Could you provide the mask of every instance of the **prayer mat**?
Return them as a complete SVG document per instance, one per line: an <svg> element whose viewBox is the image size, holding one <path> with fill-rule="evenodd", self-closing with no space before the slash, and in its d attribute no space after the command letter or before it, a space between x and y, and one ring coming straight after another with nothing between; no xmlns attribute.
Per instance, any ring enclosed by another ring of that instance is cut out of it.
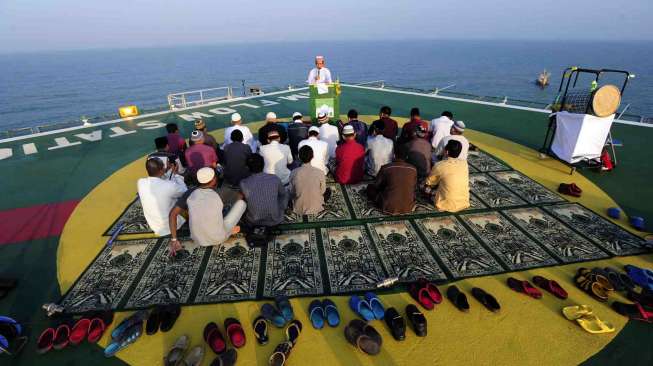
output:
<svg viewBox="0 0 653 366"><path fill-rule="evenodd" d="M198 245L190 239L180 241L182 247L173 258L169 254L169 238L161 239L161 244L150 261L126 304L127 309L144 308L161 304L183 304L188 303L191 292L205 255L210 248Z"/></svg>
<svg viewBox="0 0 653 366"><path fill-rule="evenodd" d="M416 226L432 249L433 249L444 265L453 276L457 278L492 274L504 271L501 265L490 253L459 221L455 216L444 216L419 219L415 219Z"/></svg>
<svg viewBox="0 0 653 366"><path fill-rule="evenodd" d="M139 198L137 196L125 209L122 213L111 225L102 236L110 236L116 230L120 223L124 223L124 224L119 234L146 234L153 233L146 221L143 212L142 206Z"/></svg>
<svg viewBox="0 0 653 366"><path fill-rule="evenodd" d="M386 222L366 224L378 251L382 263L389 277L398 277L400 282L414 282L420 278L425 278L432 281L441 280L445 280L446 276L425 245L415 231L409 221L390 221Z"/></svg>
<svg viewBox="0 0 653 366"><path fill-rule="evenodd" d="M642 253L649 251L644 240L586 208L578 204L573 203L569 203L542 207L547 211L565 223L572 228L591 240L605 250L614 255L630 255Z"/></svg>
<svg viewBox="0 0 653 366"><path fill-rule="evenodd" d="M347 205L341 184L333 183L326 185L331 191L331 195L329 199L325 201L324 210L317 214L313 215L307 215L308 222L326 222L342 220L350 220L352 217Z"/></svg>
<svg viewBox="0 0 653 366"><path fill-rule="evenodd" d="M475 173L469 175L469 183L471 191L482 200L484 204L491 208L498 208L523 205L527 204L527 203L488 175L484 173Z"/></svg>
<svg viewBox="0 0 653 366"><path fill-rule="evenodd" d="M321 233L322 243L324 250L330 288L331 293L336 294L376 289L376 284L385 279L386 275L380 260L377 256L372 243L364 226L322 228Z"/></svg>
<svg viewBox="0 0 653 366"><path fill-rule="evenodd" d="M558 262L538 244L529 238L508 220L498 212L488 212L484 213L479 213L460 215L463 221L467 223L475 234L479 237L489 250L493 252L507 269L512 270L518 270L557 264Z"/></svg>
<svg viewBox="0 0 653 366"><path fill-rule="evenodd" d="M369 183L360 183L353 185L345 185L345 190L353 209L354 216L358 219L373 218L397 216L426 213L437 213L433 203L429 198L424 196L421 192L417 191L416 194L416 204L413 211L405 214L393 215L389 215L385 213L372 202L367 199L366 188Z"/></svg>
<svg viewBox="0 0 653 366"><path fill-rule="evenodd" d="M524 231L541 243L558 259L563 262L567 263L600 259L610 256L591 242L575 232L562 223L539 208L535 207L513 209L502 211Z"/></svg>
<svg viewBox="0 0 653 366"><path fill-rule="evenodd" d="M212 303L256 299L257 295L258 280L261 267L261 248L248 248L244 235L238 234L219 246L213 247L204 272L198 292L194 299L193 303Z"/></svg>
<svg viewBox="0 0 653 366"><path fill-rule="evenodd" d="M296 213L290 209L286 209L284 215L284 219L281 224L287 224L302 223L303 221L303 216L301 215Z"/></svg>
<svg viewBox="0 0 653 366"><path fill-rule="evenodd" d="M321 275L320 262L315 230L300 230L288 231L276 236L273 242L268 244L263 296L268 297L274 297L282 295L290 296L313 295L323 294L324 289Z"/></svg>
<svg viewBox="0 0 653 366"><path fill-rule="evenodd" d="M108 310L117 309L134 281L138 276L151 254L159 243L159 239L142 239L138 240L115 241L111 247L105 247L66 294L60 303L67 313L79 313L96 310Z"/></svg>
<svg viewBox="0 0 653 366"><path fill-rule="evenodd" d="M535 204L561 202L566 201L564 198L546 188L540 184L520 173L516 171L506 171L502 172L495 172L489 173L492 177L526 201L531 204Z"/></svg>
<svg viewBox="0 0 653 366"><path fill-rule="evenodd" d="M468 162L468 167L469 173L476 173L480 171L477 169Z"/></svg>
<svg viewBox="0 0 653 366"><path fill-rule="evenodd" d="M494 158L490 155L484 152L479 150L473 151L469 150L468 153L468 164L472 166L481 172L486 172L499 171L510 170L510 167L500 162Z"/></svg>

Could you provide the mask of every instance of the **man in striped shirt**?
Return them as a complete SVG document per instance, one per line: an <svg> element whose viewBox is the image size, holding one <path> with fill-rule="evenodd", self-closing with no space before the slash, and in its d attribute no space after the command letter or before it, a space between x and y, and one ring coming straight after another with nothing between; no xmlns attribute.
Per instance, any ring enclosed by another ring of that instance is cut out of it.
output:
<svg viewBox="0 0 653 366"><path fill-rule="evenodd" d="M247 159L247 165L252 175L240 181L240 188L247 204L247 210L245 214L245 220L249 226L275 226L283 222L285 210L288 204L288 194L281 181L276 175L263 173L264 159L258 154L252 154Z"/></svg>

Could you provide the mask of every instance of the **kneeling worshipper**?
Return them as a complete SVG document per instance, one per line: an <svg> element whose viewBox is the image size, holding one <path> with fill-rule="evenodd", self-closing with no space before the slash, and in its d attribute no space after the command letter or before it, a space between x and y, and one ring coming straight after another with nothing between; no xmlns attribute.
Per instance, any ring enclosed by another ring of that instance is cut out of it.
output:
<svg viewBox="0 0 653 366"><path fill-rule="evenodd" d="M204 134L200 131L196 130L191 133L191 140L194 144L185 150L185 156L188 169L191 174L195 175L199 169L206 167L217 168L218 159L216 150L209 146L204 144L205 139Z"/></svg>
<svg viewBox="0 0 653 366"><path fill-rule="evenodd" d="M335 152L338 145L339 138L339 134L338 127L334 126L329 123L329 118L326 112L319 112L318 115L317 120L319 124L319 139L327 143L328 145L328 154L331 159L335 158Z"/></svg>
<svg viewBox="0 0 653 366"><path fill-rule="evenodd" d="M384 213L391 215L403 214L412 212L415 206L415 189L417 182L417 169L397 155L392 163L387 164L382 167L376 177L375 181L367 186L366 192L369 200L373 201Z"/></svg>
<svg viewBox="0 0 653 366"><path fill-rule="evenodd" d="M308 138L304 140L299 143L298 148L300 149L304 146L308 146L312 149L314 157L311 161L311 165L321 170L325 176L328 174L328 170L327 166L329 159L328 145L326 142L319 140L320 129L315 126L311 126L308 131Z"/></svg>
<svg viewBox="0 0 653 366"><path fill-rule="evenodd" d="M240 187L242 193L248 206L245 216L246 223L250 226L259 226L272 227L278 225L284 220L284 216L288 203L288 194L281 181L276 175L263 173L264 162L263 158L258 154L251 154L247 160L247 165L252 175L245 179L241 180Z"/></svg>
<svg viewBox="0 0 653 366"><path fill-rule="evenodd" d="M272 112L268 112L266 115L266 124L258 130L258 138L259 146L262 146L268 144L268 136L269 132L273 131L277 131L280 137L280 143L284 144L287 139L287 132L285 127L277 122L277 117L276 113Z"/></svg>
<svg viewBox="0 0 653 366"><path fill-rule="evenodd" d="M413 107L410 112L410 120L404 124L401 130L401 134L398 140L398 143L403 144L409 142L413 137L416 131L417 126L422 126L425 131L428 131L429 126L428 122L421 119L420 115L420 111L418 107ZM426 134L421 138L428 140L428 134Z"/></svg>
<svg viewBox="0 0 653 366"><path fill-rule="evenodd" d="M248 177L250 174L246 164L247 157L252 154L251 147L243 142L244 138L242 132L235 128L230 135L231 143L224 148L224 166L225 164L224 175L225 181L232 186L237 187L242 179Z"/></svg>
<svg viewBox="0 0 653 366"><path fill-rule="evenodd" d="M469 147L470 145L468 140L463 135L466 126L463 121L455 121L453 125L450 130L450 135L443 138L441 142L441 148L438 150L443 150L447 143L451 140L455 140L460 142L462 146L461 152L457 159L463 160L467 161Z"/></svg>
<svg viewBox="0 0 653 366"><path fill-rule="evenodd" d="M242 116L238 113L233 113L231 116L231 120L232 126L226 128L224 142L222 148L224 149L232 142L231 135L234 130L237 130L241 131L243 138L243 143L250 146L252 152L256 152L258 147L258 142L253 136L250 130L246 125L242 125Z"/></svg>
<svg viewBox="0 0 653 366"><path fill-rule="evenodd" d="M185 169L182 164L177 154L171 153L169 150L168 138L164 136L162 137L155 138L155 143L156 151L148 155L148 159L155 157L160 159L164 164L164 169L166 169L166 173L165 177L170 178L171 169L169 169L168 165L176 165L177 173L183 176L185 173Z"/></svg>
<svg viewBox="0 0 653 366"><path fill-rule="evenodd" d="M201 185L191 193L187 200L191 238L196 243L203 246L211 246L220 244L227 240L231 235L236 234L241 231L238 223L245 212L247 207L246 203L241 199L236 201L227 214L223 218L223 203L220 197L216 191L217 183L217 177L214 170L210 168L202 168L197 173L197 181Z"/></svg>
<svg viewBox="0 0 653 366"><path fill-rule="evenodd" d="M290 178L290 192L293 204L293 211L299 215L310 214L317 214L323 210L324 202L324 195L326 191L326 181L325 176L321 170L311 165L311 161L313 158L313 151L310 146L302 146L299 150L299 155L302 165L296 169L292 171Z"/></svg>
<svg viewBox="0 0 653 366"><path fill-rule="evenodd" d="M273 174L280 178L283 184L288 185L290 174L289 166L293 163L293 159L291 151L288 145L282 144L280 142L280 137L278 132L273 130L268 133L268 144L260 147L259 154L264 158L264 173Z"/></svg>
<svg viewBox="0 0 653 366"><path fill-rule="evenodd" d="M381 129L383 125L372 125L369 130L369 135L367 143L366 160L366 171L368 175L375 177L382 166L391 162L393 157L394 149L394 144L392 140L383 136Z"/></svg>
<svg viewBox="0 0 653 366"><path fill-rule="evenodd" d="M296 158L298 153L298 146L300 142L308 138L308 131L310 127L311 127L309 123L304 123L302 114L298 112L294 112L292 116L292 123L288 126L287 130L288 136L288 144L292 152L293 158Z"/></svg>
<svg viewBox="0 0 653 366"><path fill-rule="evenodd" d="M453 114L448 111L444 111L439 118L431 120L430 129L432 135L431 142L432 147L435 149L435 155L437 156L442 155L443 146L439 145L442 139L450 134L451 127L453 126Z"/></svg>
<svg viewBox="0 0 653 366"><path fill-rule="evenodd" d="M462 144L458 141L452 140L447 143L444 149L444 160L436 163L433 167L430 174L425 181L426 192L430 194L433 187L437 186L434 196L434 204L437 210L441 211L456 212L460 211L469 207L469 174L467 161L458 159L462 149Z"/></svg>
<svg viewBox="0 0 653 366"><path fill-rule="evenodd" d="M194 122L195 128L195 130L201 131L203 133L204 139L204 144L211 147L212 148L217 151L218 147L218 146L217 142L213 136L208 133L205 122L201 119L199 119ZM194 144L192 140L191 139L190 143L191 147Z"/></svg>
<svg viewBox="0 0 653 366"><path fill-rule="evenodd" d="M138 194L142 205L144 215L149 227L156 235L161 236L170 234L168 222L168 214L178 198L184 194L187 189L183 177L177 174L177 165L169 165L170 174L171 178L165 178L166 170L162 161L158 157L147 159L145 167L149 177L139 179L137 183ZM183 217L179 217L177 229L186 222Z"/></svg>
<svg viewBox="0 0 653 366"><path fill-rule="evenodd" d="M431 170L432 154L432 148L430 143L424 138L427 134L427 129L420 125L418 125L415 129L412 139L403 146L403 149L406 155L406 161L416 167L420 180L421 180L428 176Z"/></svg>
<svg viewBox="0 0 653 366"><path fill-rule="evenodd" d="M343 137L344 141L336 150L336 166L334 175L337 182L343 184L354 184L358 183L362 180L364 175L365 153L364 147L355 141L356 135L353 126L347 124L343 129Z"/></svg>

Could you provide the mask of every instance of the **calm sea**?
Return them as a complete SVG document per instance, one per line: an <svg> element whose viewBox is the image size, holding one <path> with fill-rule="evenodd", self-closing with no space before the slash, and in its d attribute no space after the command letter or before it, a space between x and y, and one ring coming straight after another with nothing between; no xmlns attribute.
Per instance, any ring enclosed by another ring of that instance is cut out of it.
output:
<svg viewBox="0 0 653 366"><path fill-rule="evenodd" d="M279 43L195 46L114 50L96 50L0 55L0 130L76 120L83 116L95 116L115 113L119 105L134 104L147 109L165 106L167 93L228 85L240 86L243 79L248 84L271 88L303 84L315 54L327 56L327 65L341 81L359 82L383 79L389 85L431 89L455 84L451 91L538 101L548 103L554 98L562 70L570 64L594 68L615 68L628 70L636 75L627 88L622 106L630 103L629 113L653 116L653 42L471 41L368 41L334 42L321 41L312 43ZM534 85L534 80L543 69L551 71L553 85L543 90Z"/></svg>

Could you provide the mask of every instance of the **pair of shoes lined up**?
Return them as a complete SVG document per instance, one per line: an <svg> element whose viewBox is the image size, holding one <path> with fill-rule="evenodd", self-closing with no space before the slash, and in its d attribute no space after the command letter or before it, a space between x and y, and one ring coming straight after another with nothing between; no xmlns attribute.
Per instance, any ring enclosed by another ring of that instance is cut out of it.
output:
<svg viewBox="0 0 653 366"><path fill-rule="evenodd" d="M378 297L374 293L368 292L362 297L354 295L350 297L349 304L350 308L365 321L378 320L382 320L385 314L385 310L383 305Z"/></svg>
<svg viewBox="0 0 653 366"><path fill-rule="evenodd" d="M471 291L473 297L488 310L495 313L500 311L501 307L497 299L492 295L480 288L474 287ZM446 290L447 297L457 309L463 312L468 312L470 308L470 305L464 292L462 292L457 286L453 285Z"/></svg>
<svg viewBox="0 0 653 366"><path fill-rule="evenodd" d="M158 331L167 332L171 330L181 313L181 306L177 304L173 304L169 305L159 305L154 307L149 313L146 324L146 335L153 335Z"/></svg>
<svg viewBox="0 0 653 366"><path fill-rule="evenodd" d="M543 295L541 291L535 287L529 282L525 280L519 280L512 277L507 279L507 285L514 291L522 293L535 299L541 299ZM537 286L545 290L560 299L567 299L568 294L560 284L554 280L550 280L541 276L534 276L532 279Z"/></svg>
<svg viewBox="0 0 653 366"><path fill-rule="evenodd" d="M111 343L105 348L104 353L105 357L112 357L117 353L135 342L143 333L144 324L150 314L145 310L140 310L130 316L124 320L113 329L111 333Z"/></svg>
<svg viewBox="0 0 653 366"><path fill-rule="evenodd" d="M406 337L406 328L407 322L394 307L391 307L386 310L384 319L394 339L398 341L403 341ZM418 337L425 337L427 334L427 321L425 317L413 303L406 306L405 311L406 317L411 325L412 329Z"/></svg>
<svg viewBox="0 0 653 366"><path fill-rule="evenodd" d="M582 189L578 187L575 183L565 184L567 183L561 183L558 188L558 192L567 195L575 197L581 197L582 193Z"/></svg>
<svg viewBox="0 0 653 366"><path fill-rule="evenodd" d="M610 291L614 291L614 287L608 278L605 276L603 271L597 268L590 270L586 268L580 268L574 278L574 281L577 287L585 292L597 300L605 303L608 299Z"/></svg>
<svg viewBox="0 0 653 366"><path fill-rule="evenodd" d="M649 323L653 323L653 273L650 269L642 268L632 265L626 265L624 268L627 274L622 273L612 268L605 268L604 272L610 282L613 286L615 291L620 291L625 292L627 298L633 302L631 304L618 301L614 301L611 305L612 309L618 313L630 319ZM638 292L637 287L642 289Z"/></svg>
<svg viewBox="0 0 653 366"><path fill-rule="evenodd" d="M289 322L294 318L294 313L289 301L287 297L283 296L275 298L275 305L270 304L266 303L261 308L261 314L265 319L269 321L278 328L282 328Z"/></svg>
<svg viewBox="0 0 653 366"><path fill-rule="evenodd" d="M96 343L100 340L108 326L113 322L113 312L108 311L106 312L95 312L84 315L76 323L68 322L64 322L55 327L46 328L40 335L37 342L37 353L44 354L53 349L58 350L64 349L69 345L77 346L85 340L90 343Z"/></svg>
<svg viewBox="0 0 653 366"><path fill-rule="evenodd" d="M573 306L569 306L562 309L563 314L568 320L577 322L580 327L586 331L593 334L610 333L615 331L615 327L610 323L601 319L594 313L592 308L586 305L575 305Z"/></svg>
<svg viewBox="0 0 653 366"><path fill-rule="evenodd" d="M240 322L234 318L227 318L224 322L224 327L226 338L220 330L218 326L215 322L211 322L206 325L203 332L204 341L206 342L214 353L219 355L227 351L227 338L234 348L242 348L246 343L246 338L244 330Z"/></svg>
<svg viewBox="0 0 653 366"><path fill-rule="evenodd" d="M199 366L205 358L205 351L203 346L196 346L189 350L190 344L190 337L187 335L181 335L176 341L164 358L163 363L166 366L176 366L180 365L189 366ZM231 349L217 356L210 365L213 366L232 366L236 364L237 354L235 349Z"/></svg>
<svg viewBox="0 0 653 366"><path fill-rule="evenodd" d="M340 323L340 316L334 302L329 299L320 300L316 299L311 302L309 306L309 318L312 324L315 329L322 329L326 323L331 327L337 327Z"/></svg>
<svg viewBox="0 0 653 366"><path fill-rule="evenodd" d="M298 320L293 320L288 323L285 329L285 333L286 341L281 343L276 346L268 361L270 366L281 366L285 365L289 357L292 350L297 343L299 337L303 328L302 323Z"/></svg>

